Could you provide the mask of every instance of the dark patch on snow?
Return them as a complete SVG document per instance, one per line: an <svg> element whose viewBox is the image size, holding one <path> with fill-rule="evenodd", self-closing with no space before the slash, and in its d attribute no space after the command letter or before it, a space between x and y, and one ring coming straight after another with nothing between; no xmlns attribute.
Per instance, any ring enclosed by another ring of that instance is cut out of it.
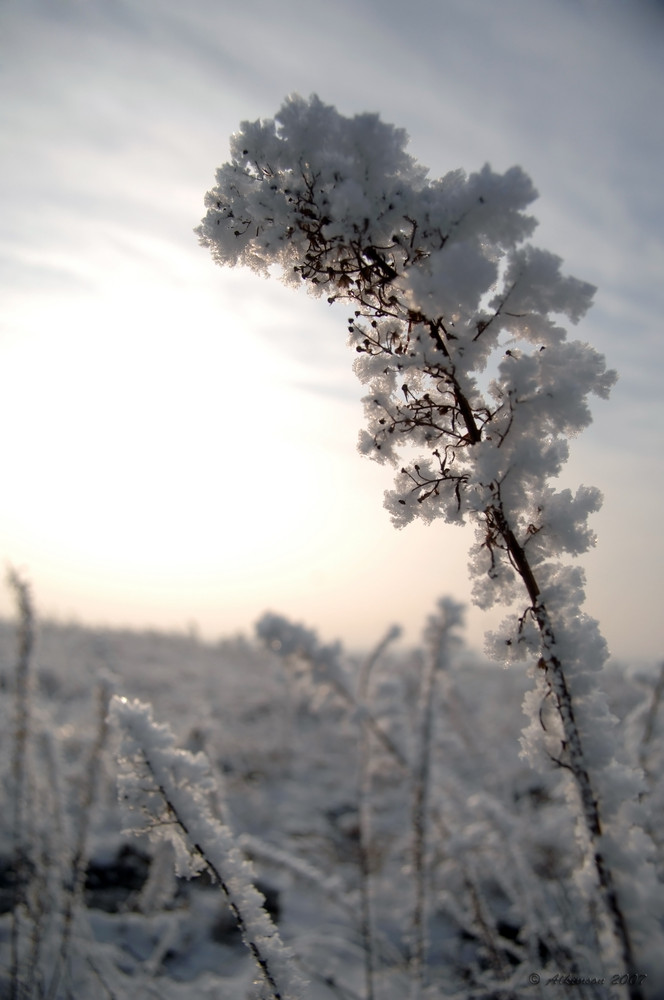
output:
<svg viewBox="0 0 664 1000"><path fill-rule="evenodd" d="M91 860L86 871L85 886L85 901L89 908L102 910L109 913L121 912L131 908L132 901L137 898L147 879L150 865L149 857L129 845L123 845L113 859L109 861Z"/></svg>

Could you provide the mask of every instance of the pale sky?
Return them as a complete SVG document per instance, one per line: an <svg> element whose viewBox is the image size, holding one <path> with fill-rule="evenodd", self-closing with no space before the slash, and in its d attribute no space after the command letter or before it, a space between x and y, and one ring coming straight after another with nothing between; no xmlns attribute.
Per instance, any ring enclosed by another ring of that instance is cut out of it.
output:
<svg viewBox="0 0 664 1000"><path fill-rule="evenodd" d="M473 533L440 523L394 531L381 501L392 474L356 454L362 394L345 341L345 312L250 274L216 268L193 236L216 167L228 158L228 137L241 120L273 116L289 91L318 95L346 115L370 110L410 132L412 153L437 176L452 168L523 166L538 188L536 243L562 256L567 271L598 286L594 309L570 335L593 343L621 375L610 402L594 401L595 424L574 445L563 485L599 485L606 500L593 522L599 545L586 559L588 611L599 619L613 654L624 661L662 658L662 585L664 226L664 7L653 0L361 0L264 2L260 0L0 0L0 297L0 363L3 488L0 492L0 556L30 576L39 613L88 623L183 628L194 621L207 638L245 630L267 609L288 615L352 646L373 644L393 621L403 624L412 643L440 595L470 600L465 556ZM503 617L468 609L468 642L481 650L484 631ZM0 613L10 613L9 595L2 588Z"/></svg>

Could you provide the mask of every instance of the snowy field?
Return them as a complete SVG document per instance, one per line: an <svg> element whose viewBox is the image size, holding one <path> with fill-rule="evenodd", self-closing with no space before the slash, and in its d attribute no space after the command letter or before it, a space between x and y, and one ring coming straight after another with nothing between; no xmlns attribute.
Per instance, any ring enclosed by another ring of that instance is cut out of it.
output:
<svg viewBox="0 0 664 1000"><path fill-rule="evenodd" d="M419 650L396 656L387 642L374 661L355 659L278 619L265 616L258 636L207 644L193 637L152 632L92 631L72 625L38 624L31 662L22 804L16 828L16 625L0 622L3 795L0 887L3 996L11 996L12 960L19 960L20 997L243 998L262 994L253 984L256 971L221 893L205 872L193 880L174 877L172 842L126 832L141 825L117 800L119 732L105 721L111 694L152 703L156 721L170 724L178 747L207 754L216 788L207 795L211 812L230 827L246 857L251 859L269 911L307 984L303 995L313 998L407 997L416 978L425 997L547 997L558 994L551 978L561 974L605 979L605 984L576 986L564 995L609 998L608 976L625 973L597 966L591 896L578 869L578 852L563 770L535 773L518 755L522 697L529 683L524 670L476 662L463 647L463 630L436 613ZM649 823L661 831L662 794L653 781L662 764L661 727L652 709L657 705L657 671L648 676L607 671L612 709L622 718L625 752L642 760L650 777Z"/></svg>

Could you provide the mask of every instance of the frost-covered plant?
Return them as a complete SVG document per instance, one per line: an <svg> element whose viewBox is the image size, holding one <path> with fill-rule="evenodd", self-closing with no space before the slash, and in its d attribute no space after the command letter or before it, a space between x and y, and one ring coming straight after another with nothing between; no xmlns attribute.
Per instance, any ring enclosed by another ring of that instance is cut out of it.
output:
<svg viewBox="0 0 664 1000"><path fill-rule="evenodd" d="M358 817L357 854L359 898L355 907L364 964L366 997L408 993L412 997L424 996L434 982L439 955L432 962L427 942L442 914L478 942L466 970L456 969L462 979L475 978L483 996L487 983L504 985L511 971L503 951L514 946L501 939L481 882L487 881L471 854L484 855L485 804L498 808L492 794L470 795L474 782L460 784L455 777L455 762L449 758L450 732L443 761L436 732L450 728L450 715L459 723L462 710L448 683L444 692L437 679L452 669L452 650L461 643L455 631L462 622L462 607L445 597L427 623L418 689L409 699L395 689L393 680L380 685L382 697L368 685L378 659L400 630L394 625L368 658L359 665L343 654L340 643L323 644L314 631L273 613L266 613L255 626L258 636L287 664L315 712L320 741L333 716L324 712L326 702L344 711L355 738L345 739L352 756L357 758ZM445 892L457 897L451 910L435 888L441 869L454 868L456 885ZM485 950L492 957L489 975L478 970L478 954ZM408 725L408 701L414 700L414 716ZM484 751L479 739L473 747L479 759ZM466 827L476 827L470 845ZM479 801L479 807L465 808L470 799ZM388 937L394 938L392 949L384 947ZM385 994L387 973L393 981ZM387 830L390 834L376 851ZM464 901L459 898L459 877ZM386 906L393 924L386 920Z"/></svg>
<svg viewBox="0 0 664 1000"><path fill-rule="evenodd" d="M111 692L109 682L104 680L99 683L97 695L98 716L95 740L91 748L87 765L87 775L82 791L80 806L80 814L74 835L74 840L68 876L65 882L59 945L51 973L46 1000L54 1000L58 993L59 984L69 960L77 910L81 908L83 901L89 845L89 836L95 796L99 781L108 732L108 709Z"/></svg>
<svg viewBox="0 0 664 1000"><path fill-rule="evenodd" d="M151 705L115 696L111 706L111 714L123 737L120 762L122 769L119 779L120 798L139 819L136 831L147 833L154 842L168 841L174 848L177 874L191 877L206 869L221 888L258 970L262 997L278 1000L294 1000L301 996L302 984L291 955L282 943L277 930L264 907L264 899L255 887L254 873L237 846L230 830L215 817L209 799L215 788L208 761L203 753L194 754L176 747L173 735L168 727L153 720Z"/></svg>
<svg viewBox="0 0 664 1000"><path fill-rule="evenodd" d="M368 113L348 119L317 99L288 98L275 118L244 123L231 140L231 160L218 170L215 187L206 195L207 213L196 233L219 265L245 265L264 275L277 265L288 284L305 283L315 294L350 304L349 342L356 353L355 371L369 389L365 402L367 426L360 436L360 451L398 468L394 489L386 493L386 505L397 527L416 518L476 524L471 566L477 603L485 608L499 601L513 610L500 634L492 638L493 650L501 660L529 659L536 686L525 702L531 722L523 737L523 748L534 761L567 769L579 817L579 835L586 846L587 864L578 876L601 900L599 922L606 966L634 972L655 961L662 937L656 916L656 879L636 808L642 778L616 758L615 723L596 680L608 653L596 623L582 612L584 573L560 558L585 552L595 541L586 519L601 503L597 489L557 490L551 485L568 457L567 439L590 424L589 395L606 398L616 377L591 345L568 339L558 317L577 323L590 305L594 288L561 272L561 259L526 242L537 224L525 211L537 193L520 167L499 175L486 166L471 176L457 170L435 181L406 151L406 134ZM633 1000L642 995L639 983L628 986Z"/></svg>
<svg viewBox="0 0 664 1000"><path fill-rule="evenodd" d="M7 578L17 604L17 649L14 689L14 721L7 819L11 819L10 858L1 859L8 864L12 888L8 963L0 953L0 994L22 1000L37 997L52 1000L82 988L91 959L88 948L89 928L84 913L84 888L88 860L89 838L105 745L108 690L106 682L99 685L99 715L96 735L88 756L77 746L77 764L68 775L54 705L42 699L33 662L36 630L30 584L12 569ZM78 772L78 757L86 758L86 775ZM8 972L6 983L1 972L7 964Z"/></svg>
<svg viewBox="0 0 664 1000"><path fill-rule="evenodd" d="M30 663L34 637L34 620L30 588L15 570L10 570L8 574L8 584L14 594L18 612L17 651L15 678L15 702L14 739L12 751L13 815L12 845L14 854L14 897L12 910L10 987L12 1000L17 1000L20 994L20 963L21 926L25 910L30 911L27 893L29 865L32 859L28 855L29 836L26 815L28 808L28 771L27 767L30 712ZM33 938L37 929L33 928Z"/></svg>
<svg viewBox="0 0 664 1000"><path fill-rule="evenodd" d="M359 719L369 728L392 756L403 768L408 769L408 764L402 750L394 743L389 734L374 717L363 695L362 689L368 681L368 673L373 665L373 656L364 667L368 668L366 679L360 678L360 689L357 696L353 693L350 678L343 664L342 649L339 643L324 645L320 643L315 631L290 621L284 617L267 611L256 624L257 637L282 658L305 664L306 673L315 684L316 704L328 694L334 695ZM400 631L398 626L392 626L375 652L376 659L388 643L397 638Z"/></svg>
<svg viewBox="0 0 664 1000"><path fill-rule="evenodd" d="M256 623L256 633L264 643L290 666L322 724L322 708L326 700L335 701L341 708L352 727L355 739L351 741L356 759L353 763L357 771L357 855L359 895L356 912L364 966L364 997L371 1000L376 996L376 978L381 970L380 951L376 946L377 929L372 896L373 854L376 849L373 834L374 804L372 800L374 744L380 747L390 762L390 783L394 787L396 777L410 776L410 765L404 752L395 740L385 720L377 717L369 695L370 680L375 667L387 648L401 633L399 626L392 625L374 649L358 667L347 662L339 643L324 645L314 631L269 611ZM353 683L353 673L357 674L357 680Z"/></svg>
<svg viewBox="0 0 664 1000"><path fill-rule="evenodd" d="M450 598L442 598L438 604L438 614L430 616L425 633L425 639L429 647L422 674L418 711L418 733L419 737L414 766L415 778L413 792L413 867L415 878L415 901L413 915L413 934L412 963L414 972L412 998L420 998L425 981L427 939L426 934L426 893L429 861L427 847L429 819L430 776L434 720L435 688L438 673L449 667L450 649L458 639L454 630L463 623L463 607Z"/></svg>
<svg viewBox="0 0 664 1000"><path fill-rule="evenodd" d="M355 692L348 668L343 665L340 643L325 645L319 642L315 632L268 611L256 625L257 636L272 650L291 663L304 665L313 703L320 708L322 698L330 694L341 702L350 717L358 723L358 857L360 873L360 929L364 962L366 1000L373 1000L375 993L374 977L375 973L374 936L371 899L371 749L371 736L376 736L402 769L407 768L406 759L383 725L377 720L371 710L368 692L372 670L391 642L399 637L401 628L393 624L361 666Z"/></svg>

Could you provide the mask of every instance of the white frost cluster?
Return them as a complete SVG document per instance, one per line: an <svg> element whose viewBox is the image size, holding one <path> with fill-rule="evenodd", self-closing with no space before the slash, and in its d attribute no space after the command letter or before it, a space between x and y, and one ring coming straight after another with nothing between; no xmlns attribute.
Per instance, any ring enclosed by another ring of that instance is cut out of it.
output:
<svg viewBox="0 0 664 1000"><path fill-rule="evenodd" d="M321 643L315 631L290 621L285 617L268 611L260 618L255 627L257 636L265 645L282 658L295 661L305 669L307 682L312 682L319 691L319 696L329 692L339 695L345 703L353 701L346 672L342 663L342 646L337 642L327 645Z"/></svg>
<svg viewBox="0 0 664 1000"><path fill-rule="evenodd" d="M589 394L607 396L615 377L592 346L567 340L558 316L577 323L590 305L594 288L562 273L559 257L526 243L536 223L525 211L537 194L520 167L496 175L488 166L469 176L458 169L435 181L406 151L407 135L370 113L347 118L315 97L307 101L296 95L288 99L274 118L243 124L231 141L231 160L218 169L216 186L206 195L207 212L197 233L219 264L244 264L264 274L276 264L287 282L305 280L312 292L354 304L349 321L350 342L357 352L356 372L369 389L365 402L367 425L360 437L360 451L398 466L395 488L386 495L386 506L398 527L417 517L458 522L482 513L498 499L519 540L538 563L551 558L564 538L577 553L593 541L584 519L599 503L598 493L554 494L547 482L558 474L567 457L567 439L590 423ZM512 599L510 560L502 548L479 544L473 555L474 572L491 575L494 600ZM495 375L483 392L477 378L490 366ZM471 428L459 399L467 401L472 417Z"/></svg>
<svg viewBox="0 0 664 1000"><path fill-rule="evenodd" d="M395 488L386 494L386 505L397 527L415 519L477 522L477 542L470 557L477 604L522 602L523 579L513 553L518 545L536 578L545 580L551 608L573 620L584 597L579 570L573 587L558 562L563 552L578 555L595 543L586 518L600 506L600 492L590 487L557 491L550 485L568 457L568 439L590 423L589 394L606 397L616 376L589 344L567 340L560 316L576 324L590 305L594 288L561 272L561 259L526 242L536 223L525 211L537 194L520 167L496 175L488 165L470 176L458 169L435 181L406 151L407 134L370 114L347 118L315 97L307 101L294 95L273 118L244 124L231 140L231 160L218 170L216 186L206 195L207 213L197 233L219 264L245 264L264 274L276 264L287 281L304 280L313 292L352 304L348 330L358 376L369 388L364 402L368 422L360 437L360 451L397 467ZM500 655L521 656L538 644L530 622L522 617L514 621ZM593 665L601 664L605 648L595 643ZM280 634L273 641L292 645L296 636ZM332 670L335 657L331 649L324 656ZM510 526L511 544L505 542L504 525Z"/></svg>

